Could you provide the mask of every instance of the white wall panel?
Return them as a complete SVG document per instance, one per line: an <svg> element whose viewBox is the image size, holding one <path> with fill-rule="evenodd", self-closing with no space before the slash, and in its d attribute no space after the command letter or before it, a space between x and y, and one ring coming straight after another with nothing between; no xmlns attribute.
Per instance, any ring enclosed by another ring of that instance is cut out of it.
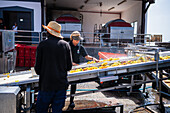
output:
<svg viewBox="0 0 170 113"><path fill-rule="evenodd" d="M140 33L141 29L141 23L142 9L142 3L140 2L138 3L135 4L135 5L131 7L127 10L123 12L122 13L122 19L129 23L131 23L137 21L138 25L137 24L138 28L137 27L138 32L136 33Z"/></svg>
<svg viewBox="0 0 170 113"><path fill-rule="evenodd" d="M34 11L34 31L40 32L41 30L41 3L39 2L28 2L14 1L0 1L0 8L7 7L12 7L17 6L27 8L35 10Z"/></svg>

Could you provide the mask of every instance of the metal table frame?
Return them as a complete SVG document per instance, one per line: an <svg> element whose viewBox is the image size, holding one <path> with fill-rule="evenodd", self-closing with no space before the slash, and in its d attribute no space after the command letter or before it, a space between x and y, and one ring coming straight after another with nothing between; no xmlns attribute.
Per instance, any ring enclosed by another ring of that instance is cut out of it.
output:
<svg viewBox="0 0 170 113"><path fill-rule="evenodd" d="M144 84L152 82L156 82L157 89L159 92L160 101L160 105L159 107L161 111L161 112L165 110L164 107L162 100L161 85L162 87L162 80L169 79L167 78L162 79L162 70L163 70L170 67L170 60L163 60L159 61L159 49L156 49L155 60L157 61L141 63L137 64L126 65L122 66L114 67L103 69L99 69L87 71L74 73L69 73L68 75L68 79L70 83L80 83L84 82L93 81L100 76L100 74L109 72L113 72L115 75L124 76L132 76L140 73L144 74L148 72L156 71L156 79L154 80L147 80L147 82L145 76L142 82L135 83L133 80L133 76L132 78L132 81L130 85L128 85L116 86L102 89L95 91L90 91L81 93L77 93L69 96L76 96L81 95L98 92L105 91L107 91L115 89L127 87L131 87L137 85ZM36 87L38 87L38 82L39 78L37 77L34 78L16 83L15 82L6 84L0 84L1 87L3 85L8 86L18 85L22 87L25 87L26 89L27 94L26 95L28 100L30 100L30 97L31 89L33 89ZM30 107L30 102L27 102L27 108ZM158 76L158 72L160 72L159 75L159 79ZM17 75L18 74L14 75L17 76ZM132 92L132 89L131 90ZM144 90L143 91L144 93Z"/></svg>

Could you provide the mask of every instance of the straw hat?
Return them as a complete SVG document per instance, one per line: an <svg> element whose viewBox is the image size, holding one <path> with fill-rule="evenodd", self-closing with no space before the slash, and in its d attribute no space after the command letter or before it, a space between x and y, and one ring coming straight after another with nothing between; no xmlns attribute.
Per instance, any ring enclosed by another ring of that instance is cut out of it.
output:
<svg viewBox="0 0 170 113"><path fill-rule="evenodd" d="M62 37L60 31L61 33L61 25L58 23L54 21L50 21L47 26L41 25L52 35L53 35L57 37L64 38L63 35Z"/></svg>
<svg viewBox="0 0 170 113"><path fill-rule="evenodd" d="M72 32L72 34L70 35L70 39L73 40L83 40L83 38L82 38L80 33L77 31L76 31Z"/></svg>

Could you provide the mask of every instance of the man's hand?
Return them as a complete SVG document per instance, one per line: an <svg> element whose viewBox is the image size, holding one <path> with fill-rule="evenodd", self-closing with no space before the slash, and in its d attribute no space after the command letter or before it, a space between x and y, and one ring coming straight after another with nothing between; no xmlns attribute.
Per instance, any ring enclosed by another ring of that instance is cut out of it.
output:
<svg viewBox="0 0 170 113"><path fill-rule="evenodd" d="M84 57L88 60L91 60L97 62L99 62L99 60L94 57L93 57L89 55L88 55Z"/></svg>
<svg viewBox="0 0 170 113"><path fill-rule="evenodd" d="M92 59L94 60L92 61L99 62L99 60L93 57Z"/></svg>
<svg viewBox="0 0 170 113"><path fill-rule="evenodd" d="M73 62L72 63L73 66L77 66L80 65Z"/></svg>

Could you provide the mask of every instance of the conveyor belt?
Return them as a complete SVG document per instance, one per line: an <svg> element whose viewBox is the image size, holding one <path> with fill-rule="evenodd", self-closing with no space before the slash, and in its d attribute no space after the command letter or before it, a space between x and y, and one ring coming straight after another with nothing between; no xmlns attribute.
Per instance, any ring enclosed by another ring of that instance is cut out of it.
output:
<svg viewBox="0 0 170 113"><path fill-rule="evenodd" d="M98 62L100 63L94 63L90 64L84 63L80 65L76 66L73 66L72 69L75 69L82 68L95 66L96 67L100 66L103 62ZM123 57L119 58L119 60L107 61L105 61L109 64L111 64L118 61L123 61L132 60L136 60L140 57L133 58L135 57Z"/></svg>
<svg viewBox="0 0 170 113"><path fill-rule="evenodd" d="M106 73L112 73L114 75L118 75L128 73L133 73L137 72L136 73L140 71L141 73L141 71L145 72L150 71L155 71L156 69L156 63L155 61L151 61L149 62L144 62L136 64L123 65L119 66L106 68L104 69L100 69L85 71L73 73L69 73L68 77L69 79L69 81L73 81L86 79L89 78L98 77L103 75L102 73L108 72ZM166 69L170 68L170 59L168 60L163 60L159 61L159 69L163 69L162 68Z"/></svg>
<svg viewBox="0 0 170 113"><path fill-rule="evenodd" d="M148 62L144 62L135 64L123 65L114 67L110 67L105 69L98 69L94 70L84 71L73 73L68 73L68 78L69 82L80 81L82 80L95 78L99 77L103 75L103 73L110 73L114 75L119 75L129 73L137 73L142 71L144 72L151 71L155 71L156 69L156 63L155 61L152 61ZM5 77L0 78L0 86L5 85L5 86L18 85L22 85L32 83L37 83L39 79L39 77L33 77L32 79L32 75L31 71L27 71L27 73L25 73L17 75L17 73L14 73L14 75L11 74L11 76L9 78ZM168 60L160 60L159 63L159 69L169 69L170 67L170 59Z"/></svg>

